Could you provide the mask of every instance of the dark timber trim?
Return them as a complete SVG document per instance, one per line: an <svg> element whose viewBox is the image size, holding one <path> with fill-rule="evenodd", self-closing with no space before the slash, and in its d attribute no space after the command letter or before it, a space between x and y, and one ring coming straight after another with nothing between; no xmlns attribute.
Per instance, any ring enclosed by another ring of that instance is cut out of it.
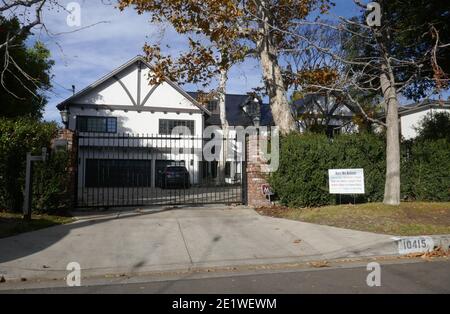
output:
<svg viewBox="0 0 450 314"><path fill-rule="evenodd" d="M120 84L127 94L134 106L138 106L137 105L130 92L122 81L115 75L112 77Z"/></svg>
<svg viewBox="0 0 450 314"><path fill-rule="evenodd" d="M90 85L80 91L57 105L57 109L61 110L65 109L79 97L87 93L98 86L105 82L109 79L114 77L124 70L137 62L139 62L148 68L150 67L146 60L143 56L137 56L121 66ZM166 78L167 79L163 80L179 92L186 98L195 106L206 113L206 114L211 115L211 112L203 106L195 99L183 90L180 86ZM131 98L134 105L136 105L135 100ZM126 90L128 94L130 92ZM122 84L124 83L118 81Z"/></svg>
<svg viewBox="0 0 450 314"><path fill-rule="evenodd" d="M125 111L150 112L163 112L196 113L201 113L201 110L197 108L187 109L189 108L179 108L157 107L134 106L124 105L108 105L86 104L68 104L67 107L77 107L83 109L105 110L116 111L114 110Z"/></svg>
<svg viewBox="0 0 450 314"><path fill-rule="evenodd" d="M141 106L145 106L146 103L150 97L157 88L160 85L154 85L148 93L143 100L141 104Z"/></svg>
<svg viewBox="0 0 450 314"><path fill-rule="evenodd" d="M138 106L141 106L141 77L142 69L141 67L142 63L140 60L138 63L138 70L137 87L137 100L136 102Z"/></svg>

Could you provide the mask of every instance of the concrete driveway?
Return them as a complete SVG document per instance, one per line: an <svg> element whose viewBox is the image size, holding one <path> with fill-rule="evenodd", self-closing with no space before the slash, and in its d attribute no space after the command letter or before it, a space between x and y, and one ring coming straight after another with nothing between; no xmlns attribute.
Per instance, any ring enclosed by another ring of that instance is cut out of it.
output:
<svg viewBox="0 0 450 314"><path fill-rule="evenodd" d="M378 255L396 254L396 247L390 236L374 234L261 216L253 210L243 207L230 208L218 207L208 208L185 208L162 211L153 209L144 210L112 212L104 214L84 215L75 223L46 229L0 240L0 272L7 280L20 278L35 279L59 279L67 276L66 265L71 262L77 262L81 265L83 277L111 274L129 274L151 272L184 270L205 267L223 267L243 265L299 262L303 261Z"/></svg>

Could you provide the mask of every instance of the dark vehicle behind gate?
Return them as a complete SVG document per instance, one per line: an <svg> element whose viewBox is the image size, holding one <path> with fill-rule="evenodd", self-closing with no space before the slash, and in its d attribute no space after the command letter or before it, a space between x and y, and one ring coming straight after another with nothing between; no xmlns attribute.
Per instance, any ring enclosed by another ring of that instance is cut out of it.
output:
<svg viewBox="0 0 450 314"><path fill-rule="evenodd" d="M228 204L245 203L244 199L246 186L246 162L238 157L236 150L240 147L235 137L229 139L235 152L235 159L229 159L221 167L218 161L207 161L202 149L211 138L188 136L161 135L103 134L81 132L76 134L76 152L74 197L77 208L98 207L116 207L131 206L164 205L205 204L217 203ZM225 160L225 156L220 156L221 160ZM225 150L221 150L223 155Z"/></svg>
<svg viewBox="0 0 450 314"><path fill-rule="evenodd" d="M163 189L173 187L177 187L190 188L191 183L190 182L190 176L188 170L183 166L167 166L159 171L157 179L157 185Z"/></svg>

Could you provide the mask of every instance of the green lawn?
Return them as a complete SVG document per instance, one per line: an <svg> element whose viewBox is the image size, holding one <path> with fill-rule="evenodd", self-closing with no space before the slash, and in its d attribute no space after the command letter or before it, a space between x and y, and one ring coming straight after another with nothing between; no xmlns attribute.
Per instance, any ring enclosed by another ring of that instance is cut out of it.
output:
<svg viewBox="0 0 450 314"><path fill-rule="evenodd" d="M48 215L33 215L31 221L24 221L22 218L22 214L12 213L0 212L0 238L3 238L26 232L47 228L52 226L64 224L69 223L74 221L73 217L68 217Z"/></svg>
<svg viewBox="0 0 450 314"><path fill-rule="evenodd" d="M443 234L450 234L450 202L437 203L419 202L404 202L398 207L385 205L381 203L374 203L351 205L328 206L317 208L304 208L303 209L278 207L266 208L257 209L259 213L264 215L295 220L339 227L357 230L396 235L420 235Z"/></svg>

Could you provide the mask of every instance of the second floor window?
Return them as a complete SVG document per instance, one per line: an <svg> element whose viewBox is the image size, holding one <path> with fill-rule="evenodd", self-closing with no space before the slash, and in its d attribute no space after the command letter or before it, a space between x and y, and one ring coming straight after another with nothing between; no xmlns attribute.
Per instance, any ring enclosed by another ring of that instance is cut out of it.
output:
<svg viewBox="0 0 450 314"><path fill-rule="evenodd" d="M208 103L207 108L210 112L215 113L218 111L218 102L217 100L213 100Z"/></svg>
<svg viewBox="0 0 450 314"><path fill-rule="evenodd" d="M187 127L190 131L192 136L193 134L194 136L194 121L192 120L178 120L164 119L160 119L159 122L159 134L167 135L171 135L172 134L172 130L176 127L182 126Z"/></svg>
<svg viewBox="0 0 450 314"><path fill-rule="evenodd" d="M117 118L113 117L105 117L83 116L77 116L77 130L81 132L109 133L117 133Z"/></svg>

